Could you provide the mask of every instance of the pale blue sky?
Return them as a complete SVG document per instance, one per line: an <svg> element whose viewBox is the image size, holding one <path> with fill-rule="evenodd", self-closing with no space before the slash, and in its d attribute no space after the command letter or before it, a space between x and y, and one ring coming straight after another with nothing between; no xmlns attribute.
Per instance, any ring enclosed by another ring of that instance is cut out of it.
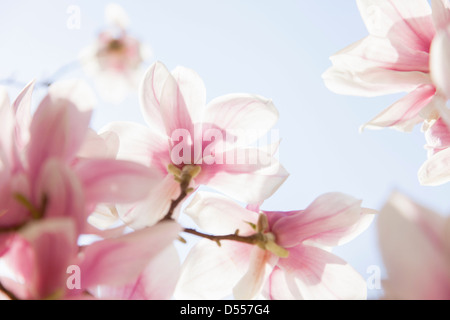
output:
<svg viewBox="0 0 450 320"><path fill-rule="evenodd" d="M397 99L399 95L373 98L339 96L326 89L320 75L331 65L328 56L367 35L354 0L325 0L317 1L293 0L276 1L262 0L183 0L134 1L115 1L124 7L131 19L130 32L151 48L154 55L146 62L147 67L157 58L170 69L180 65L196 70L203 79L207 89L208 100L223 94L242 92L258 94L272 99L280 114L278 127L281 137L280 160L290 173L288 180L262 207L267 210L295 210L304 208L321 194L333 191L343 192L363 200L363 206L379 210L392 190L402 191L424 204L442 213L450 212L450 185L431 188L420 186L417 179L417 170L426 158L424 138L418 127L411 135L389 130L358 132L359 127ZM90 44L104 25L103 10L108 1L66 0L27 0L9 1L1 0L0 41L2 45L0 64L0 80L13 75L18 81L27 82L34 78L42 79L67 63L76 59L81 49ZM369 275L365 272L370 265L382 265L377 245L375 222L368 231L351 243L334 251L352 264L366 279ZM140 115L136 95L131 95L121 106L114 106L100 100L91 125L97 129L111 121L118 120L143 121ZM80 6L80 30L69 30L66 26L69 15L66 11L70 5ZM63 77L85 77L81 70L74 70ZM35 94L35 103L43 95L42 89ZM368 297L378 297L379 291L371 290ZM15 88L10 88L12 97L19 91Z"/></svg>

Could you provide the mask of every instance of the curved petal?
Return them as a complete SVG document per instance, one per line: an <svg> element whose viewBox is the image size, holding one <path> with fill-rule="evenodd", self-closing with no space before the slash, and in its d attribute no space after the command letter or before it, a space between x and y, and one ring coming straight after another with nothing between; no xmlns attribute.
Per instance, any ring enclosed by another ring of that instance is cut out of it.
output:
<svg viewBox="0 0 450 320"><path fill-rule="evenodd" d="M31 123L31 100L33 89L34 89L35 81L31 81L20 93L15 100L12 105L14 112L16 120L16 126L15 131L16 137L15 141L19 150L24 148L27 143L28 143L30 136L29 128Z"/></svg>
<svg viewBox="0 0 450 320"><path fill-rule="evenodd" d="M387 270L388 278L384 286L386 297L390 299L448 299L450 295L450 279L448 253L445 241L446 222L443 217L413 202L402 194L394 193L382 209L378 221L378 234L382 256Z"/></svg>
<svg viewBox="0 0 450 320"><path fill-rule="evenodd" d="M276 159L266 152L256 148L239 148L226 151L224 153L215 155L215 161L217 162L210 165L203 165L201 173L196 179L196 183L206 185L234 198L236 200L251 204L258 203L268 198L282 185L289 175L283 166Z"/></svg>
<svg viewBox="0 0 450 320"><path fill-rule="evenodd" d="M9 251L5 254L4 258L8 267L14 271L15 278L8 281L8 289L22 299L43 299L48 298L56 294L64 293L67 275L66 271L68 266L73 263L77 248L76 241L76 233L73 225L71 219L63 218L47 219L27 224L21 231L19 236L11 244Z"/></svg>
<svg viewBox="0 0 450 320"><path fill-rule="evenodd" d="M358 7L363 20L370 34L375 36L384 37L388 35L393 26L397 25L404 35L405 41L409 40L410 42L431 41L434 34L433 32L434 28L431 17L431 8L427 0L390 0L386 1L370 0L357 0ZM426 21L419 20L424 17L428 17Z"/></svg>
<svg viewBox="0 0 450 320"><path fill-rule="evenodd" d="M443 184L450 181L450 147L444 150L437 153L427 160L421 167L418 172L418 177L420 184L430 186L435 186Z"/></svg>
<svg viewBox="0 0 450 320"><path fill-rule="evenodd" d="M77 157L84 158L116 158L119 146L119 139L117 135L113 132L105 132L98 135L93 129L88 129L87 133L86 138L81 147L77 153Z"/></svg>
<svg viewBox="0 0 450 320"><path fill-rule="evenodd" d="M435 95L436 89L430 85L425 85L417 88L385 110L369 122L364 125L361 129L368 128L392 127L401 131L412 131L415 125L425 120L421 116L421 112L431 101Z"/></svg>
<svg viewBox="0 0 450 320"><path fill-rule="evenodd" d="M373 218L372 212L361 208L361 201L347 195L339 193L328 193L320 196L304 210L292 215L290 215L278 220L271 229L276 236L277 245L287 248L297 245L306 240L312 240L324 245L335 246L343 243L358 235L363 229L368 227Z"/></svg>
<svg viewBox="0 0 450 320"><path fill-rule="evenodd" d="M190 69L184 67L178 66L172 71L172 75L175 79L181 92L193 123L201 123L202 121L204 109L206 105L206 89L202 79L200 77L196 72Z"/></svg>
<svg viewBox="0 0 450 320"><path fill-rule="evenodd" d="M31 175L34 178L39 170L47 158L55 157L67 161L72 160L85 140L91 116L91 111L79 111L91 105L85 101L77 95L83 95L85 91L82 86L80 87L71 83L68 85L62 84L54 85L45 98L43 99L34 115L30 129L31 138L27 152ZM74 89L73 93L70 89Z"/></svg>
<svg viewBox="0 0 450 320"><path fill-rule="evenodd" d="M103 285L118 286L123 285L135 280L153 258L170 245L176 238L181 228L176 222L162 222L155 226L130 233L118 238L109 239L95 242L84 249L81 254L79 264L82 276L81 281L81 288L90 288L97 285ZM177 261L172 261L169 263L177 263Z"/></svg>
<svg viewBox="0 0 450 320"><path fill-rule="evenodd" d="M158 61L153 64L148 70L141 85L141 109L147 123L158 132L166 135L170 137L175 130L182 129L192 130L192 122L182 93L178 85L176 80L163 64Z"/></svg>
<svg viewBox="0 0 450 320"><path fill-rule="evenodd" d="M432 12L432 14L434 25L437 30L446 28L446 26L448 26L450 22L450 11L448 5L448 0L431 0Z"/></svg>
<svg viewBox="0 0 450 320"><path fill-rule="evenodd" d="M172 295L178 280L178 276L180 272L180 266L178 254L174 246L169 246L153 258L136 280L122 287L115 287L101 286L96 289L96 297L103 299L147 300L168 300L172 298Z"/></svg>
<svg viewBox="0 0 450 320"><path fill-rule="evenodd" d="M170 158L169 145L167 136L163 136L140 124L128 122L112 122L102 129L102 133L114 133L119 137L120 144L117 156L118 159L134 161L146 166L151 166L155 168L159 168L161 172L167 172L167 167L170 162Z"/></svg>
<svg viewBox="0 0 450 320"><path fill-rule="evenodd" d="M309 246L297 246L289 250L289 257L284 259L280 259L277 265L279 267L271 277L268 297L272 299L294 299L317 300L335 300L366 299L367 295L366 283L360 274L343 260L335 255L321 249Z"/></svg>
<svg viewBox="0 0 450 320"><path fill-rule="evenodd" d="M450 35L447 30L438 31L438 32L432 43L430 54L430 69L431 77L437 88L440 91L448 98L450 98L450 78L449 74L450 70L450 62L448 61L448 57L450 53Z"/></svg>
<svg viewBox="0 0 450 320"><path fill-rule="evenodd" d="M265 134L274 126L278 119L279 115L277 110L271 100L265 98L257 95L243 94L231 94L219 97L211 101L206 108L203 122L207 124L212 124L216 127L224 130L228 133L236 137L236 143L240 146L248 146L260 137Z"/></svg>
<svg viewBox="0 0 450 320"><path fill-rule="evenodd" d="M148 190L145 198L138 202L127 205L116 205L120 217L128 226L134 229L138 229L154 225L156 223L162 219L167 213L171 205L171 201L179 196L180 192L180 188L179 183L175 181L173 176L169 174L170 175L161 176L155 180L156 184L149 190Z"/></svg>
<svg viewBox="0 0 450 320"><path fill-rule="evenodd" d="M200 228L212 234L222 235L235 233L238 229L240 235L246 235L254 233L254 229L247 222L256 224L258 219L258 214L246 209L229 199L221 195L208 192L198 191L183 212L190 216Z"/></svg>
<svg viewBox="0 0 450 320"><path fill-rule="evenodd" d="M224 298L231 294L234 286L245 273L248 267L249 263L250 252L253 247L249 245L235 242L223 241L220 247L214 242L205 239L198 242L190 251L183 264L179 281L174 294L176 299L211 300Z"/></svg>
<svg viewBox="0 0 450 320"><path fill-rule="evenodd" d="M130 161L111 159L80 159L74 168L82 183L86 196L87 203L95 204L100 202L109 203L128 203L142 200L159 182L160 174L142 165Z"/></svg>
<svg viewBox="0 0 450 320"><path fill-rule="evenodd" d="M248 300L255 299L260 293L265 282L269 276L278 259L270 251L259 249L261 248L255 246L251 252L249 268L245 274L233 288L233 295L236 300Z"/></svg>

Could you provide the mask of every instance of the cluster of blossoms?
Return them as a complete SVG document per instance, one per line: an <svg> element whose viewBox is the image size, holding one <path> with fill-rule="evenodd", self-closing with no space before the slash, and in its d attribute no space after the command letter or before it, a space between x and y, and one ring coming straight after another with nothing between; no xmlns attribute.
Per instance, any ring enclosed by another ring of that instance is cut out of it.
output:
<svg viewBox="0 0 450 320"><path fill-rule="evenodd" d="M448 0L389 0L384 1L366 0L357 0L358 7L369 33L367 37L342 50L331 57L332 65L323 75L326 86L335 93L370 97L406 91L406 95L363 126L370 128L392 128L409 133L419 123L427 141L425 147L428 153L428 158L418 171L418 181L427 187L441 185L450 182L450 111L447 106L450 95L450 5ZM379 232L380 246L389 276L384 286L386 298L394 299L450 299L449 241L450 237L449 220L415 203L403 195L395 192L381 211L379 219Z"/></svg>
<svg viewBox="0 0 450 320"><path fill-rule="evenodd" d="M289 175L275 156L279 142L264 146L254 144L272 129L278 120L278 112L271 100L255 94L228 94L207 102L205 85L197 73L185 67L178 67L171 71L158 60L148 67L139 82L140 109L147 125L128 122L112 122L97 132L89 127L96 101L90 88L81 80L56 81L32 113L33 82L27 85L11 104L5 88L0 94L0 298L12 299L222 299L231 296L241 299L366 299L366 282L354 268L331 252L332 248L352 240L368 228L377 212L362 206L362 201L341 193L324 193L303 210L269 211L262 209L266 200L274 194ZM420 170L420 181L431 186L450 180L450 114L445 103L450 96L449 65L446 59L450 44L450 11L446 1L434 0L431 8L426 0L357 0L370 36L331 57L334 66L324 74L328 88L343 94L377 95L407 90L408 94L365 126L372 127L393 127L407 132L420 122L428 140L429 159ZM389 271L384 290L387 298L450 298L449 241L450 221L395 193L379 214L380 245ZM97 43L83 55L82 62L100 84L100 93L115 101L121 100L130 87L134 87L143 60L141 43L126 33L127 17L118 6L109 6L107 18L113 29L101 33ZM200 237L181 262L173 242L184 241L183 234ZM184 227L180 221L183 214L190 217L198 229ZM199 190L201 186L209 187L209 191ZM417 274L430 275L418 279Z"/></svg>

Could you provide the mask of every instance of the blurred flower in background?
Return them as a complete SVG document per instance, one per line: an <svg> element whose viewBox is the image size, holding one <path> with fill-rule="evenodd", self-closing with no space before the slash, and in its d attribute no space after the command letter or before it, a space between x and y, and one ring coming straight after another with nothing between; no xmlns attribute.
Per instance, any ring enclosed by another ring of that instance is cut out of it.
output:
<svg viewBox="0 0 450 320"><path fill-rule="evenodd" d="M103 100L116 104L124 100L128 93L137 89L143 73L142 64L150 55L150 50L146 47L137 39L129 34L127 29L129 25L129 19L125 11L118 4L109 4L105 10L105 19L107 26L98 36L95 43L83 50L80 55L80 61L86 74L93 78L98 92Z"/></svg>

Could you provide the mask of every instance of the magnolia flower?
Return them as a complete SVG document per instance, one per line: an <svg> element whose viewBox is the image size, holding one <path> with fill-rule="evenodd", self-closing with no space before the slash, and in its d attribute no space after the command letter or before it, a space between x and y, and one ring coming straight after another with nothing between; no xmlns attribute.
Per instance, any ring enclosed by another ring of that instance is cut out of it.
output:
<svg viewBox="0 0 450 320"><path fill-rule="evenodd" d="M357 0L358 7L369 33L367 37L349 46L331 57L333 66L323 74L324 82L330 90L340 94L367 96L374 96L402 92L409 93L363 126L375 128L391 127L404 131L411 131L415 125L426 120L434 120L448 113L444 102L450 97L448 89L448 31L450 24L450 14L446 0L432 0L432 10L427 0L401 0L391 1Z"/></svg>
<svg viewBox="0 0 450 320"><path fill-rule="evenodd" d="M127 95L130 91L134 91L138 87L139 81L143 73L141 66L147 55L147 49L141 44L139 40L130 35L127 31L129 20L127 15L121 7L115 4L109 4L105 11L105 16L108 27L98 35L96 43L83 50L80 55L80 60L86 73L93 78L101 96L104 100L115 103L120 103Z"/></svg>
<svg viewBox="0 0 450 320"><path fill-rule="evenodd" d="M274 125L278 118L278 113L271 101L259 96L247 94L231 94L214 99L206 106L206 96L204 84L198 74L191 70L183 67L177 67L171 74L162 63L156 62L148 70L140 86L141 110L149 127L134 123L120 122L112 123L105 128L104 132L112 131L118 135L120 140L118 158L136 161L147 166L149 171L159 177L160 183L148 193L147 199L131 207L118 207L119 214L124 221L134 228L151 225L163 218L168 211L172 200L178 198L181 192L188 192L203 184L247 203L258 203L272 195L288 176L287 172L272 155L271 151L248 146L255 141L248 139L247 134L253 134L255 139L263 135Z"/></svg>
<svg viewBox="0 0 450 320"><path fill-rule="evenodd" d="M256 233L259 240L256 245L226 240L220 241L220 246L206 239L199 242L191 251L185 260L175 294L176 299L221 299L232 293L236 299L267 298L272 299L366 299L366 285L364 280L353 268L340 258L330 252L327 248L345 243L354 238L369 226L374 216L374 211L360 207L361 201L340 193L331 193L320 196L305 210L286 212L260 211L242 207L220 195L198 192L185 211L202 229L212 234L237 234L245 237Z"/></svg>
<svg viewBox="0 0 450 320"><path fill-rule="evenodd" d="M28 224L18 232L10 235L7 249L0 255L3 266L0 270L0 281L9 294L9 298L22 299L83 299L97 297L97 286L109 286L118 290L136 282L153 257L157 256L167 248L177 236L180 229L179 225L174 222L164 222L150 228L127 234L120 237L98 241L81 248L77 246L77 234L75 225L70 218L49 218ZM178 264L176 260L165 260L164 264ZM159 283L161 287L159 291L167 290L164 284ZM111 295L103 298L119 298L115 295ZM152 273L153 278L160 276ZM161 258L157 262L162 263Z"/></svg>
<svg viewBox="0 0 450 320"><path fill-rule="evenodd" d="M385 299L420 300L428 299L433 300L441 299L445 300L450 299L450 222L448 217L441 216L430 210L415 203L402 194L394 193L381 211L379 217L378 224L380 248L387 272L387 278L384 283Z"/></svg>
<svg viewBox="0 0 450 320"><path fill-rule="evenodd" d="M109 139L99 136L93 138L94 133L88 129L93 103L93 95L83 82L75 81L64 81L52 85L32 116L30 112L30 98L33 85L29 84L10 107L5 91L0 98L1 129L0 138L0 230L18 229L31 220L54 217L68 216L77 221L77 232L81 233L87 228L86 217L100 203L133 202L143 198L154 181L154 177L144 166L131 162L117 160L108 156L112 148L107 146ZM93 145L105 147L93 152ZM63 174L68 179L62 179Z"/></svg>

